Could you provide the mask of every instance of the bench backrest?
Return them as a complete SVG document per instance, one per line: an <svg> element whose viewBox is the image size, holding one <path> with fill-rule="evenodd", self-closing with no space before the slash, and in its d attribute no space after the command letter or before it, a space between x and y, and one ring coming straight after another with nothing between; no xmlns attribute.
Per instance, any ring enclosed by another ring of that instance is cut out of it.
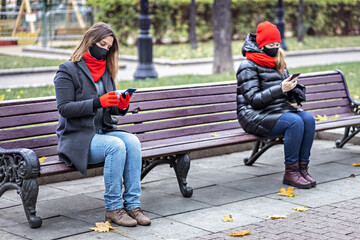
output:
<svg viewBox="0 0 360 240"><path fill-rule="evenodd" d="M133 95L129 112L125 117L119 117L119 128L136 134L142 143L152 140L165 140L174 137L189 136L202 133L213 133L224 130L240 128L236 116L236 81L207 84L180 86L165 88L141 89ZM56 101L54 97L47 98L0 102L0 147L8 149L15 148L29 148L34 150L38 157L47 156L56 159L57 137L55 133L59 114L56 109ZM344 77L341 72L334 71L311 74L303 74L298 81L307 86L307 102L303 104L303 109L311 111L314 116L318 114L330 116L337 114L347 116L353 114Z"/></svg>

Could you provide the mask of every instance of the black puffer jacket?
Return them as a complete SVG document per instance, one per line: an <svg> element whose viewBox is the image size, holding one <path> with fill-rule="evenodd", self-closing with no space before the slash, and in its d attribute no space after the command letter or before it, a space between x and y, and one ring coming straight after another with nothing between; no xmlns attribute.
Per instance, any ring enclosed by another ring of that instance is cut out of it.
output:
<svg viewBox="0 0 360 240"><path fill-rule="evenodd" d="M281 82L290 75L286 69L284 76L274 68L265 67L247 59L240 64L237 73L237 117L240 124L246 132L260 136L266 136L270 131L282 113L289 112L296 112L300 109L295 108L286 100L286 96L281 89ZM258 47L255 34L249 34L246 39L242 50L243 56L247 52L262 52Z"/></svg>

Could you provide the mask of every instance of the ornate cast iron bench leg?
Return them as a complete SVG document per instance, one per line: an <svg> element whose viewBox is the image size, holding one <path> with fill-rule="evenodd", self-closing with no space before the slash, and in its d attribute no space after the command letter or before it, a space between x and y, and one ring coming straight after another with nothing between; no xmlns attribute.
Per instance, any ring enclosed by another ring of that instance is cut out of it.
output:
<svg viewBox="0 0 360 240"><path fill-rule="evenodd" d="M340 140L336 140L336 142L335 143L337 148L341 148L351 139L357 134L360 132L360 127L358 126L353 126L351 127L345 127L345 131L342 139ZM350 136L349 134L350 132Z"/></svg>
<svg viewBox="0 0 360 240"><path fill-rule="evenodd" d="M31 228L39 228L42 224L42 219L36 216L36 205L39 187L36 179L39 175L40 171L40 165L37 157L33 151L29 149L12 149L8 150L0 148L0 198L4 192L10 189L16 189L22 200L25 213Z"/></svg>
<svg viewBox="0 0 360 240"><path fill-rule="evenodd" d="M183 196L187 198L192 196L193 190L191 187L187 187L186 177L190 168L190 158L188 154L182 154L180 155L174 155L163 157L148 159L146 159L143 163L142 168L141 179L142 179L156 166L163 163L166 163L170 165L170 167L174 168L178 182L180 190Z"/></svg>
<svg viewBox="0 0 360 240"><path fill-rule="evenodd" d="M268 139L255 142L254 145L252 153L250 157L244 159L244 164L248 166L252 166L259 157L267 150L274 145L279 144L283 144L283 139L281 138L274 138L272 139Z"/></svg>

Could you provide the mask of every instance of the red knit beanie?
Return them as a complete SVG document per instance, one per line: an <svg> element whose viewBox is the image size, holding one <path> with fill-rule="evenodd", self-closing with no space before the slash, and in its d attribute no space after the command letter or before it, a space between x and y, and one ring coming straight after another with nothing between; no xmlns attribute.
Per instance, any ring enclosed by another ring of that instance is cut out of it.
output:
<svg viewBox="0 0 360 240"><path fill-rule="evenodd" d="M268 21L264 21L266 22L259 23L257 27L256 35L256 39L259 49L268 44L275 42L281 42L281 38L280 33L276 26Z"/></svg>

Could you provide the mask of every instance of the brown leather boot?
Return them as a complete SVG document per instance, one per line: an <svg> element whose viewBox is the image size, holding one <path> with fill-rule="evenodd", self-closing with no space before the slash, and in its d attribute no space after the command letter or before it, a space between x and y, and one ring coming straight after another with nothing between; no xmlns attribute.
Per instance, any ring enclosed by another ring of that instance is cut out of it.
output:
<svg viewBox="0 0 360 240"><path fill-rule="evenodd" d="M105 216L105 221L113 222L120 226L131 227L133 227L137 225L137 221L135 220L127 214L127 212L122 208L119 209L111 211L106 211Z"/></svg>
<svg viewBox="0 0 360 240"><path fill-rule="evenodd" d="M302 176L303 177L310 182L312 187L315 187L316 185L316 180L314 180L308 172L308 166L309 162L305 162L301 161L299 163L300 173Z"/></svg>
<svg viewBox="0 0 360 240"><path fill-rule="evenodd" d="M288 185L297 187L303 189L307 189L311 188L311 184L309 181L302 177L299 171L299 162L292 164L286 164L285 167L285 172L283 180L283 183Z"/></svg>
<svg viewBox="0 0 360 240"><path fill-rule="evenodd" d="M139 207L137 207L137 208L129 210L127 212L129 216L136 220L139 225L147 226L151 224L151 220L147 217L144 214L141 208Z"/></svg>

